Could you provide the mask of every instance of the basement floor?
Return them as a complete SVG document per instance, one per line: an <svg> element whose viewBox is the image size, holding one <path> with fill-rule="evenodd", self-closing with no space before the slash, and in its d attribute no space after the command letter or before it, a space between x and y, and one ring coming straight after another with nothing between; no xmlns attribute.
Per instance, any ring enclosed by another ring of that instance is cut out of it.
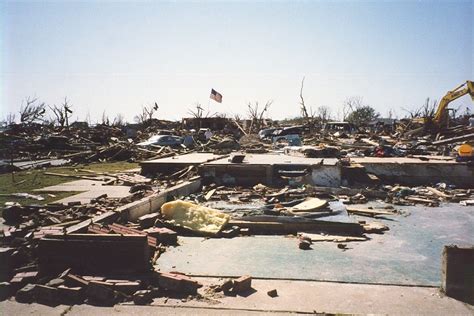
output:
<svg viewBox="0 0 474 316"><path fill-rule="evenodd" d="M338 249L336 242L317 242L312 244L312 250L300 250L297 245L297 239L291 236L261 236L239 237L231 239L221 239L190 237L179 237L179 247L171 247L157 260L157 268L166 271L177 271L196 276L209 276L216 277L237 276L248 274L258 278L329 281L373 284L413 285L422 286L441 286L441 257L443 246L448 244L467 245L474 243L474 235L471 230L474 225L474 207L461 206L457 204L445 204L439 207L404 206L395 208L410 215L399 215L384 219L353 216L357 220L376 221L384 223L391 228L382 235L369 234L370 240L362 242L352 242L346 243L349 249L345 250Z"/></svg>

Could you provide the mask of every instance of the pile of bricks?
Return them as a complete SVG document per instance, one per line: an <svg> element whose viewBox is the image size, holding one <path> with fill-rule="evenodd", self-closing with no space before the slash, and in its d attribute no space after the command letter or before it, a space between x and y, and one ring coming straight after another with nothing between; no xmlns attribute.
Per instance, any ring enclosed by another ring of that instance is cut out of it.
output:
<svg viewBox="0 0 474 316"><path fill-rule="evenodd" d="M178 293L195 294L200 284L181 274L162 274L153 270L152 263L163 250L164 246L176 244L178 235L175 231L157 224L158 214L147 215L136 224L128 222L121 217L120 213L113 211L119 206L129 201L114 200L103 196L88 204L73 203L69 205L59 204L50 204L42 206L22 206L16 203L10 205L5 209L3 216L7 225L0 234L0 300L14 296L18 302L37 302L48 305L85 303L109 306L119 302L132 301L138 304L147 304L157 295ZM97 223L97 218L103 218Z"/></svg>
<svg viewBox="0 0 474 316"><path fill-rule="evenodd" d="M56 306L60 304L89 304L99 306L110 306L122 302L133 302L139 305L149 304L157 297L165 295L172 296L192 295L197 293L197 289L203 285L185 275L176 273L162 273L155 271L150 271L144 274L125 277L92 276L72 274L70 268L54 278L44 282L44 278L38 278L38 273L29 273L17 274L14 278L16 282L7 288L0 288L4 292L8 291L15 296L16 301L23 303L29 303L36 302L50 306Z"/></svg>

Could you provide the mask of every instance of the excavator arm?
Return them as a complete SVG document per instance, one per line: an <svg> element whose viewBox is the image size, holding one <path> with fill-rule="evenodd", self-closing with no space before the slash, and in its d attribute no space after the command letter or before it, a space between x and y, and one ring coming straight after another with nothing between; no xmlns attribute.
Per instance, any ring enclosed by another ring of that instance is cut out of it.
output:
<svg viewBox="0 0 474 316"><path fill-rule="evenodd" d="M467 94L471 95L471 97L474 102L474 81L466 81L466 82L452 90L446 93L446 94L441 100L432 121L436 127L440 128L446 126L448 121L448 113L447 108L449 103Z"/></svg>

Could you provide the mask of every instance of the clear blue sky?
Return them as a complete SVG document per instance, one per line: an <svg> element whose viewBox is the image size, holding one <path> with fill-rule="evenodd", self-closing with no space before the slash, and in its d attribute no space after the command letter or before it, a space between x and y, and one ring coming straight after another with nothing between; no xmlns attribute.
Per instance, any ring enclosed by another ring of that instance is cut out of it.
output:
<svg viewBox="0 0 474 316"><path fill-rule="evenodd" d="M211 87L222 93L224 100L221 105L211 101L209 109L230 114L245 114L247 102L274 100L268 116L276 119L297 116L301 77L306 76L304 92L306 103L314 107L325 105L330 107L334 116L338 114L343 101L350 96L360 96L384 115L391 109L400 116L404 114L402 109L421 106L426 97L439 98L447 91L468 79L473 80L473 46L474 8L473 1L403 1L385 2L347 1L211 2L205 1L183 2L140 2L90 1L18 2L0 3L0 119L10 112L17 111L26 96L35 96L50 104L59 104L66 95L75 109L74 118L84 119L89 112L93 120L99 119L104 111L112 118L119 112L130 122L142 105L157 102L160 106L158 117L176 119L184 115L197 101L207 108ZM473 106L470 98L466 96L455 104Z"/></svg>

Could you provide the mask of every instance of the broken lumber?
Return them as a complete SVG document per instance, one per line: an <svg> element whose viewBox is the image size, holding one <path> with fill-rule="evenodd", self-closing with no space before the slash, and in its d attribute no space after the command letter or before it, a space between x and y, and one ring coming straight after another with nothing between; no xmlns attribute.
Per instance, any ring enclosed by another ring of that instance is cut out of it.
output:
<svg viewBox="0 0 474 316"><path fill-rule="evenodd" d="M347 234L357 236L363 235L363 227L358 223L335 222L314 220L300 221L283 221L285 220L276 221L280 219L275 219L272 221L254 221L232 220L228 223L227 227L237 226L240 228L248 228L252 234L295 234L298 232L323 232L339 234Z"/></svg>
<svg viewBox="0 0 474 316"><path fill-rule="evenodd" d="M473 139L474 139L474 133L472 133L470 134L464 135L440 140L432 142L432 145L436 146L454 143L468 140Z"/></svg>
<svg viewBox="0 0 474 316"><path fill-rule="evenodd" d="M313 242L320 242L324 241L335 242L341 242L362 241L366 241L367 239L366 237L350 236L329 235L316 234L305 233L299 235L306 238L308 238Z"/></svg>
<svg viewBox="0 0 474 316"><path fill-rule="evenodd" d="M396 213L392 212L385 211L379 210L370 209L366 208L355 208L347 207L346 209L348 213L351 213L364 216L369 216L373 217L375 216L392 215L396 215Z"/></svg>
<svg viewBox="0 0 474 316"><path fill-rule="evenodd" d="M447 199L452 198L452 196L448 195L443 192L442 192L435 188L431 187L426 187L426 189L439 197Z"/></svg>

